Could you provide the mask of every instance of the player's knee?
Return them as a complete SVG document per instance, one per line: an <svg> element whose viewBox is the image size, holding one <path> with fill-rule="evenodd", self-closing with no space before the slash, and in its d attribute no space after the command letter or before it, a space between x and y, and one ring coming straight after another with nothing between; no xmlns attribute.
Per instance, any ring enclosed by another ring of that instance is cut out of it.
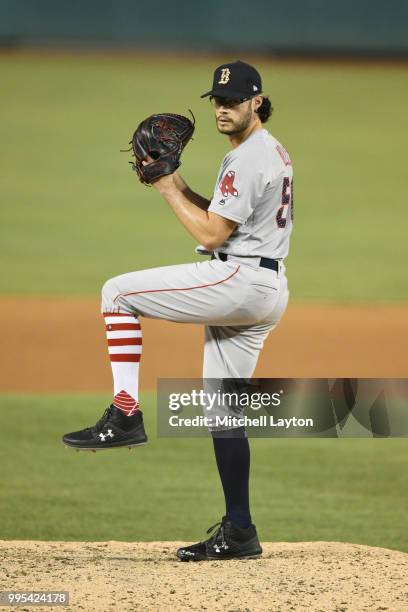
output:
<svg viewBox="0 0 408 612"><path fill-rule="evenodd" d="M128 299L127 294L129 291L128 284L128 275L119 275L106 281L102 288L102 302L101 306L102 312L122 312L135 314L135 309L133 304Z"/></svg>
<svg viewBox="0 0 408 612"><path fill-rule="evenodd" d="M118 293L118 287L115 276L114 278L108 279L104 284L102 288L102 298L105 299L114 299Z"/></svg>
<svg viewBox="0 0 408 612"><path fill-rule="evenodd" d="M105 282L102 288L102 311L111 311L119 306L118 301L121 292L118 280L120 277L113 277Z"/></svg>

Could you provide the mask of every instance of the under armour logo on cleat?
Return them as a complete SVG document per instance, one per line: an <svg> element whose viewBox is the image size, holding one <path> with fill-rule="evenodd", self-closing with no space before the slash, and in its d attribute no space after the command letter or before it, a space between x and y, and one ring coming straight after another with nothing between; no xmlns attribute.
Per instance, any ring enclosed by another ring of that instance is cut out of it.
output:
<svg viewBox="0 0 408 612"><path fill-rule="evenodd" d="M113 438L114 436L114 435L111 429L108 429L106 433L107 434L101 433L99 434L99 438L100 436L102 442L105 442L107 437Z"/></svg>

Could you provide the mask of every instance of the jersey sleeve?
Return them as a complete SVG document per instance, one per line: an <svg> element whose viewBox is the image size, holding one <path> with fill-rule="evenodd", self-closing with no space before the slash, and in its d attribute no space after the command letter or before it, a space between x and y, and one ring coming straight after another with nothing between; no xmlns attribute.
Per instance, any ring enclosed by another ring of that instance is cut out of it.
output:
<svg viewBox="0 0 408 612"><path fill-rule="evenodd" d="M245 155L227 157L222 165L217 181L214 192L208 211L215 213L223 217L231 220L239 224L245 223L254 210L265 189L265 182L262 164L258 167L255 160L250 158L249 152Z"/></svg>

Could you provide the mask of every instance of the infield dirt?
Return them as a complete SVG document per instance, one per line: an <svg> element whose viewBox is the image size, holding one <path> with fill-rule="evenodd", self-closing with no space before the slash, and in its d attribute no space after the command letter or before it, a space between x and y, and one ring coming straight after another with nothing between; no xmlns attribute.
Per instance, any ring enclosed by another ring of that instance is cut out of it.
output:
<svg viewBox="0 0 408 612"><path fill-rule="evenodd" d="M408 342L408 305L332 305L291 303L280 325L269 336L261 355L255 375L259 377L363 377L395 378L408 376L406 349ZM2 337L2 365L0 369L0 392L52 392L111 391L111 373L107 353L104 326L97 299L65 298L1 297L0 302L0 315L3 322ZM155 389L157 378L201 378L203 326L179 324L142 318L143 342L143 355L141 365L141 389Z"/></svg>
<svg viewBox="0 0 408 612"><path fill-rule="evenodd" d="M97 543L76 542L0 541L1 573L0 590L69 590L70 602L69 607L20 607L19 610L83 610L87 612L117 610L121 612L136 610L160 611L201 610L240 612L279 612L294 611L331 612L354 612L388 610L392 612L402 612L408 610L408 554L393 550L329 542L281 543L264 543L264 557L256 560L239 560L226 562L182 563L175 558L174 552L179 542L154 542L126 543L113 541Z"/></svg>

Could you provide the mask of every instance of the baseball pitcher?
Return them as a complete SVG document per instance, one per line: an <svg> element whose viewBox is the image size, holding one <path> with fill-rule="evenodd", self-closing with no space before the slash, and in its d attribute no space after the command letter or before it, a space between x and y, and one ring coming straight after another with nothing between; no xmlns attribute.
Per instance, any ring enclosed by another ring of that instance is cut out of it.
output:
<svg viewBox="0 0 408 612"><path fill-rule="evenodd" d="M205 328L203 378L251 378L265 339L279 322L286 308L289 296L284 260L288 253L293 221L293 169L288 152L264 127L272 112L271 102L262 92L261 77L255 68L241 61L221 65L215 70L212 89L200 97L209 97L213 107L217 130L229 138L230 150L222 161L212 197L208 199L194 192L177 172L180 156L194 130L194 125L189 119L176 115L154 115L140 124L132 139L133 165L141 181L152 185L168 204L184 227L200 243L197 251L212 255L204 261L129 272L108 280L102 289L102 306L113 377L113 401L95 426L64 435L63 443L78 450L97 450L118 447L135 447L147 442L138 397L139 364L142 351L141 317L164 319L175 322L203 324ZM226 504L225 517L207 532L212 533L207 540L179 549L176 555L183 561L258 557L262 551L249 508L249 445L244 428L212 432L214 450Z"/></svg>

